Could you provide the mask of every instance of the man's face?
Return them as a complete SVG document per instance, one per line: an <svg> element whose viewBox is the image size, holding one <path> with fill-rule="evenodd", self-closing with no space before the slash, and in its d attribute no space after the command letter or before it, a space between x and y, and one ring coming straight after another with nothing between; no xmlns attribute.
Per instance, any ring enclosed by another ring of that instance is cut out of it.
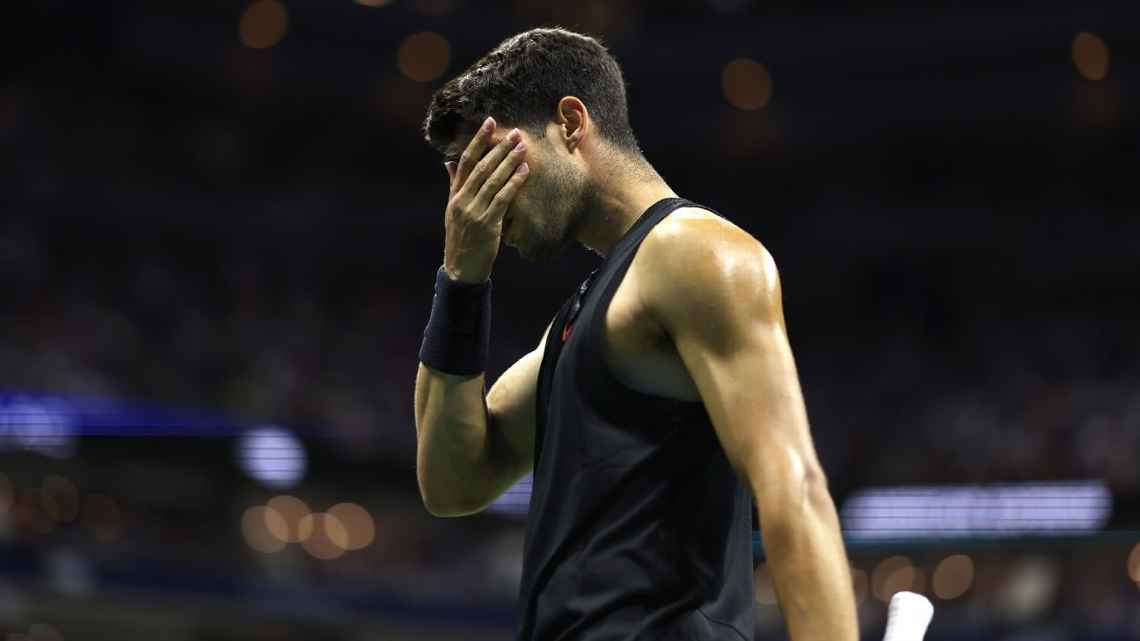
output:
<svg viewBox="0 0 1140 641"><path fill-rule="evenodd" d="M573 240L576 230L589 206L588 174L564 151L560 152L551 141L550 135L557 135L558 129L551 123L546 137L538 137L520 128L526 147L525 156L530 172L504 215L503 242L517 249L522 258L532 261L546 259L558 253ZM493 133L488 150L505 138L513 127L501 123ZM471 132L459 137L462 151L472 138Z"/></svg>

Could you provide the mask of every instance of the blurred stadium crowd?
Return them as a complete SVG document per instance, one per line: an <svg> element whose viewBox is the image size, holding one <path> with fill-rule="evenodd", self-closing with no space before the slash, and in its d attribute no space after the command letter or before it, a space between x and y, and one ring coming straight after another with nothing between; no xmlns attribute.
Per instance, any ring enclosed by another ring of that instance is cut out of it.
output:
<svg viewBox="0 0 1140 641"><path fill-rule="evenodd" d="M314 628L215 629L187 624L175 639L364 639L370 628L345 613L379 611L401 623L452 618L501 639L511 620L522 540L519 520L506 515L434 520L416 502L411 392L420 337L430 307L432 275L441 258L445 173L416 130L433 88L515 30L552 22L590 27L610 45L628 74L633 125L649 158L679 194L718 210L766 244L781 265L787 318L817 442L838 503L859 487L1103 478L1115 499L1108 534L1060 543L852 549L868 629L881 624L885 560L908 554L899 585L930 588L943 558L970 554L969 591L937 605L931 638L1139 638L1140 502L1140 367L1136 171L1138 48L1131 7L1005 9L980 3L936 10L881 7L862 16L834 5L761 8L752 2L667 3L623 2L576 17L528 1L477 8L464 2L287 2L287 27L275 40L247 33L242 8L211 2L156 11L139 1L83 8L56 1L28 11L19 67L0 87L0 292L0 392L108 398L216 410L238 425L292 425L312 457L306 480L290 490L316 508L354 499L376 516L375 543L335 560L319 561L299 549L258 553L239 528L244 510L276 494L236 472L230 439L80 439L77 457L51 458L21 448L19 418L0 419L0 457L11 486L0 541L24 560L8 564L0 629L49 608L48 594L110 599L100 585L248 599L266 618L310 615ZM598 259L577 248L549 264L529 265L507 247L496 262L491 381L536 343L545 324ZM49 522L20 506L47 473L75 479L77 506L96 491L113 498L120 530ZM434 77L399 61L409 37L426 31L445 41L444 62ZM725 65L739 59L762 62L765 84L735 98ZM1099 79L1082 68L1077 33L1094 34L1112 63ZM781 633L760 569L761 625L765 638ZM52 612L81 621L77 600ZM114 634L88 625L91 640Z"/></svg>

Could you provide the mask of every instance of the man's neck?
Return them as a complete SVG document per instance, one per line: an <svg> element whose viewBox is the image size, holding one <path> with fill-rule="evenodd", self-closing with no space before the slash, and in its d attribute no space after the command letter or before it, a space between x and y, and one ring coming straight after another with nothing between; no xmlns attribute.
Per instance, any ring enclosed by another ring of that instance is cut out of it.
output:
<svg viewBox="0 0 1140 641"><path fill-rule="evenodd" d="M625 175L615 176L596 182L592 189L591 199L593 203L585 213L585 217L575 237L586 248L604 257L608 255L616 244L651 205L665 198L678 196L655 171L651 179L640 179Z"/></svg>

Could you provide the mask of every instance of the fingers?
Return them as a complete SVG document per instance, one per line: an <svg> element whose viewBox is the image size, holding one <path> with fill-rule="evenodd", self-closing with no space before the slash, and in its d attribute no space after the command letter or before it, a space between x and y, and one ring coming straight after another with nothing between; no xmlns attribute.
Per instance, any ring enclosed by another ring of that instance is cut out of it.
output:
<svg viewBox="0 0 1140 641"><path fill-rule="evenodd" d="M473 201L473 207L477 210L486 209L490 202L509 179L513 176L516 169L523 161L525 157L525 142L520 140L506 153L506 157L501 159L490 176L479 189ZM475 174L471 174L473 179Z"/></svg>
<svg viewBox="0 0 1140 641"><path fill-rule="evenodd" d="M513 129L477 163L459 189L459 197L465 201L473 201L483 187L485 182L508 155L513 147L521 140L521 134L517 129Z"/></svg>
<svg viewBox="0 0 1140 641"><path fill-rule="evenodd" d="M491 225L500 221L519 190L529 174L529 166L524 162L515 168L504 186L495 193L487 210L487 220Z"/></svg>
<svg viewBox="0 0 1140 641"><path fill-rule="evenodd" d="M448 174L450 182L453 186L456 173L457 161L449 161L444 163L445 168Z"/></svg>
<svg viewBox="0 0 1140 641"><path fill-rule="evenodd" d="M453 181L453 185L462 186L477 163L483 155L495 126L494 118L488 117L473 137L462 154L457 168L456 175Z"/></svg>

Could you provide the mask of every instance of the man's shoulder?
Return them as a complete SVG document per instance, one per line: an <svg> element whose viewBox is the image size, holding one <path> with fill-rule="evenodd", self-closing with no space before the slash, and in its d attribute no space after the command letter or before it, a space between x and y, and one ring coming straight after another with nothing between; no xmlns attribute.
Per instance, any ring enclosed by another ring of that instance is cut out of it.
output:
<svg viewBox="0 0 1140 641"><path fill-rule="evenodd" d="M717 272L738 271L743 267L764 272L775 269L774 259L759 240L727 218L709 210L697 207L680 207L649 230L636 257L644 268L639 272L646 277L666 280L715 277Z"/></svg>
<svg viewBox="0 0 1140 641"><path fill-rule="evenodd" d="M703 313L731 307L770 303L779 298L779 279L774 259L760 241L728 219L708 210L695 207L684 207L676 210L656 225L645 238L637 255L639 288L645 308L660 316L699 318Z"/></svg>

